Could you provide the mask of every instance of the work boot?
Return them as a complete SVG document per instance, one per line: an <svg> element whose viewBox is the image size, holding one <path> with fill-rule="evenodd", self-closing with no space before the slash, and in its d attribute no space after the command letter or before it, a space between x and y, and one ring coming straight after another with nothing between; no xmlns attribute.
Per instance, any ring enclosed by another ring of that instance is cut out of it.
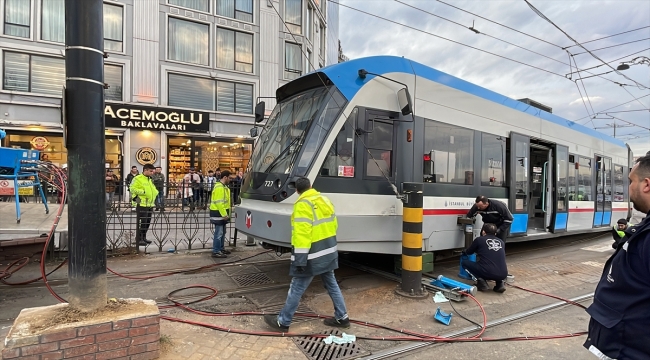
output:
<svg viewBox="0 0 650 360"><path fill-rule="evenodd" d="M485 291L489 290L489 286L486 280L482 279L483 278L478 278L477 280L477 284L476 284L478 292L479 291Z"/></svg>
<svg viewBox="0 0 650 360"><path fill-rule="evenodd" d="M350 327L350 323L349 318L338 320L334 318L327 318L323 321L326 326L328 326L346 329Z"/></svg>
<svg viewBox="0 0 650 360"><path fill-rule="evenodd" d="M506 288L504 284L504 281L496 281L496 285L493 289L493 291L500 293L502 293L506 291Z"/></svg>
<svg viewBox="0 0 650 360"><path fill-rule="evenodd" d="M220 251L221 252L214 253L213 252L211 256L214 258L227 258L227 255L224 253Z"/></svg>
<svg viewBox="0 0 650 360"><path fill-rule="evenodd" d="M281 325L278 320L278 316L276 315L264 315L264 320L266 324L274 330L284 332L288 332L289 328L288 326Z"/></svg>
<svg viewBox="0 0 650 360"><path fill-rule="evenodd" d="M221 251L221 252L227 255L230 255L231 253L231 251L224 249L222 250Z"/></svg>

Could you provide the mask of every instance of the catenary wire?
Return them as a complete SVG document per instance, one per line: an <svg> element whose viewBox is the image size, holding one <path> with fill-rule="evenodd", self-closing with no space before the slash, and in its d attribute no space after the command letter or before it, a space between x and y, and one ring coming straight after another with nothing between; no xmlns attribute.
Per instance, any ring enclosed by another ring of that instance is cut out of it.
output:
<svg viewBox="0 0 650 360"><path fill-rule="evenodd" d="M547 21L571 40L578 46L580 47L590 54L590 55L598 60L617 73L630 81L634 82L639 88L650 89L646 86L630 78L613 67L600 58L595 54L580 43L574 39L566 32L547 17L539 10L532 5L528 0L524 0L531 9L534 12L543 19Z"/></svg>
<svg viewBox="0 0 650 360"><path fill-rule="evenodd" d="M640 39L628 42L617 44L609 46L596 49L590 50L591 52L598 51L602 50L616 47L625 45L639 42L644 41L650 40L650 38L643 38L645 39ZM585 52L581 52L573 54L575 56L587 53L590 53L587 51L583 51Z"/></svg>
<svg viewBox="0 0 650 360"><path fill-rule="evenodd" d="M503 59L536 69L551 74L565 78L564 75L545 69L517 60L509 58L505 56L494 53L469 45L420 29L377 15L343 4L339 2L333 1L341 6L370 16L375 17L394 24L398 25L432 36L466 47L486 53Z"/></svg>
<svg viewBox="0 0 650 360"><path fill-rule="evenodd" d="M638 31L644 29L649 28L650 26L644 26L642 27L622 32L607 36L587 41L581 43L584 44L582 45L589 43L609 38L628 33ZM571 47L578 46L574 44L574 45L567 46L565 49L567 49Z"/></svg>

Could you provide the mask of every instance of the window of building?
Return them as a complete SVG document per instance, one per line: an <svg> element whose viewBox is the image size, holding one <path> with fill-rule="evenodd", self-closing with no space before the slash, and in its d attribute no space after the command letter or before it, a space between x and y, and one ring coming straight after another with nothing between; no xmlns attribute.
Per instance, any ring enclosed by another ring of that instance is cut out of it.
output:
<svg viewBox="0 0 650 360"><path fill-rule="evenodd" d="M504 137L484 133L482 136L481 171L481 186L494 186L501 187L506 186L505 175L505 164L506 142Z"/></svg>
<svg viewBox="0 0 650 360"><path fill-rule="evenodd" d="M308 48L307 53L306 62L305 66L306 72L308 72L314 70L311 62L312 62L312 53Z"/></svg>
<svg viewBox="0 0 650 360"><path fill-rule="evenodd" d="M123 52L123 9L121 6L111 5L104 3L103 8L104 46L104 50L108 51Z"/></svg>
<svg viewBox="0 0 650 360"><path fill-rule="evenodd" d="M288 28L291 33L296 34L302 34L302 0L285 0L285 21Z"/></svg>
<svg viewBox="0 0 650 360"><path fill-rule="evenodd" d="M430 120L425 120L425 156L429 155L433 171L429 179L424 179L428 182L473 185L473 160L474 134L473 130L466 129L448 124Z"/></svg>
<svg viewBox="0 0 650 360"><path fill-rule="evenodd" d="M313 11L312 7L308 4L307 17L306 26L306 30L305 34L307 38L311 41L313 38Z"/></svg>
<svg viewBox="0 0 650 360"><path fill-rule="evenodd" d="M320 32L319 53L320 57L323 59L325 58L326 42L326 37L325 28L323 24L321 23L319 28Z"/></svg>
<svg viewBox="0 0 650 360"><path fill-rule="evenodd" d="M3 89L7 90L40 93L43 94L60 95L62 87L65 83L65 66L64 59L26 54L9 52L4 52L4 61Z"/></svg>
<svg viewBox="0 0 650 360"><path fill-rule="evenodd" d="M249 33L235 31L223 28L217 28L217 67L221 68L247 72L253 72L253 35Z"/></svg>
<svg viewBox="0 0 650 360"><path fill-rule="evenodd" d="M202 65L209 65L209 25L179 19L171 17L169 18L168 39L168 56L170 60L185 62Z"/></svg>
<svg viewBox="0 0 650 360"><path fill-rule="evenodd" d="M352 112L339 132L327 155L326 159L320 171L320 176L343 177L354 177L354 160L355 128L358 111L356 107ZM351 173L348 169L352 169Z"/></svg>
<svg viewBox="0 0 650 360"><path fill-rule="evenodd" d="M123 75L122 76L123 70L122 66L104 64L104 82L108 84L109 88L105 90L105 100L122 101L123 87L122 83Z"/></svg>
<svg viewBox="0 0 650 360"><path fill-rule="evenodd" d="M42 12L41 13L41 39L43 40L61 43L65 43L65 0L42 0L41 5Z"/></svg>
<svg viewBox="0 0 650 360"><path fill-rule="evenodd" d="M613 192L613 201L617 202L621 202L625 201L625 192L624 177L623 166L618 165L614 165L614 176L613 183L614 187Z"/></svg>
<svg viewBox="0 0 650 360"><path fill-rule="evenodd" d="M4 34L7 35L25 38L30 38L31 0L4 0L5 7L4 10Z"/></svg>
<svg viewBox="0 0 650 360"><path fill-rule="evenodd" d="M169 74L168 82L169 84L169 94L168 105L186 108L190 108L246 114L252 114L253 108L253 86L250 84L246 84L224 81L217 81L210 79L174 74Z"/></svg>
<svg viewBox="0 0 650 360"><path fill-rule="evenodd" d="M302 59L301 46L297 44L291 43L285 43L285 79L296 79L302 75Z"/></svg>
<svg viewBox="0 0 650 360"><path fill-rule="evenodd" d="M175 5L196 10L205 12L209 12L209 0L169 0L169 4L171 5Z"/></svg>
<svg viewBox="0 0 650 360"><path fill-rule="evenodd" d="M578 186L575 201L593 201L592 192L592 174L591 170L592 166L591 164L592 160L588 158L581 157L579 158L578 181Z"/></svg>
<svg viewBox="0 0 650 360"><path fill-rule="evenodd" d="M248 22L253 22L253 0L217 0L217 14L219 15L228 17Z"/></svg>

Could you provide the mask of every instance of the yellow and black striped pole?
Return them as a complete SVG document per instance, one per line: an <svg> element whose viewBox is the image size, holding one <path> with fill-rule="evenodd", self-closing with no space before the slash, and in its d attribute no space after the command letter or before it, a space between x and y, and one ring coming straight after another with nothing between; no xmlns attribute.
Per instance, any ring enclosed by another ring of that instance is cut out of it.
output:
<svg viewBox="0 0 650 360"><path fill-rule="evenodd" d="M402 280L396 291L399 295L416 298L427 297L427 292L423 289L422 282L422 248L423 240L422 233L423 211L423 183L403 183L404 202L403 207L402 259Z"/></svg>

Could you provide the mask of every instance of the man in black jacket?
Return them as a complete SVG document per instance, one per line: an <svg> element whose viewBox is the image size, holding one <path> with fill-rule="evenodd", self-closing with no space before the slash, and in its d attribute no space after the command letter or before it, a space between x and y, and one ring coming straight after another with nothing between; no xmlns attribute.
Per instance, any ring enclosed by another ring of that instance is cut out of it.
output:
<svg viewBox="0 0 650 360"><path fill-rule="evenodd" d="M583 346L602 359L650 359L650 342L647 335L650 322L650 216L646 216L642 222L625 230L624 243L620 245L606 263L600 280L595 291L593 303L587 310L591 317L588 328L588 337ZM629 174L630 183L629 188L630 199L636 210L650 215L650 154L638 159Z"/></svg>
<svg viewBox="0 0 650 360"><path fill-rule="evenodd" d="M477 196L475 203L466 215L467 218L473 218L478 214L482 214L482 219L484 223L490 223L496 225L498 229L496 235L498 237L503 241L504 245L513 221L513 216L506 206L506 205L499 201L491 201L485 196Z"/></svg>
<svg viewBox="0 0 650 360"><path fill-rule="evenodd" d="M505 258L504 242L496 236L497 228L494 224L488 223L484 223L481 232L481 237L476 238L468 248L462 252L463 256L462 265L477 281L477 290L482 291L489 290L487 280L495 280L496 286L492 289L496 292L502 293L506 290L503 282L508 274ZM478 262L470 261L465 255L478 254L479 259Z"/></svg>

